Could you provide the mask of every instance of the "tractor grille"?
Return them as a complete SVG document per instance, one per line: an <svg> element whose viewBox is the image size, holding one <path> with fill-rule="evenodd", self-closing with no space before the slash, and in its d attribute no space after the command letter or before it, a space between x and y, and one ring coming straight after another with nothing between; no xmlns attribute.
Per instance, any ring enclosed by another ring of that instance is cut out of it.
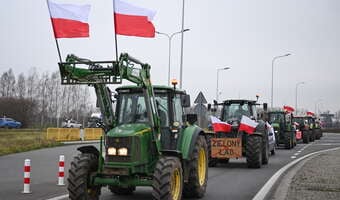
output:
<svg viewBox="0 0 340 200"><path fill-rule="evenodd" d="M119 148L127 148L128 150L128 155L126 156L112 155L108 155L107 151L106 153L105 162L130 162L133 155L134 154L139 154L139 150L135 149L139 147L140 147L139 143L139 138L137 137L107 137L106 140L106 149L109 147L114 147L117 149L117 153Z"/></svg>

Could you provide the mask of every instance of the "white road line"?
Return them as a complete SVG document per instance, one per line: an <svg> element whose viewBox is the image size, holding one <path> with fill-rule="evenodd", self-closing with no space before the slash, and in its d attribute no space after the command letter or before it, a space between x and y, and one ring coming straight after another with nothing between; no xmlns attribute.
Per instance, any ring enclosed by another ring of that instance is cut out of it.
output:
<svg viewBox="0 0 340 200"><path fill-rule="evenodd" d="M295 156L291 156L292 159L295 159L297 157Z"/></svg>
<svg viewBox="0 0 340 200"><path fill-rule="evenodd" d="M299 150L298 153L301 153L303 151Z"/></svg>
<svg viewBox="0 0 340 200"><path fill-rule="evenodd" d="M300 161L313 155L318 154L325 152L332 151L340 149L340 147L336 147L338 148L335 148L324 150L319 151L308 154L293 161L292 161L283 167L274 174L265 184L258 192L253 198L252 200L264 200L273 186L283 173Z"/></svg>
<svg viewBox="0 0 340 200"><path fill-rule="evenodd" d="M300 155L299 154L299 153L295 153L294 156Z"/></svg>
<svg viewBox="0 0 340 200"><path fill-rule="evenodd" d="M70 197L68 196L70 195L66 194L64 195L63 195L55 197L48 199L46 200L60 200Z"/></svg>

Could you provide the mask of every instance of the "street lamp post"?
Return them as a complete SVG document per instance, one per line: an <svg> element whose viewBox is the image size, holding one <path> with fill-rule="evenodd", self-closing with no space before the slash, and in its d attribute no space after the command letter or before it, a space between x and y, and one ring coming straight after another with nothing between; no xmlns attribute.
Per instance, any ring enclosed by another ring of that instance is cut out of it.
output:
<svg viewBox="0 0 340 200"><path fill-rule="evenodd" d="M315 103L315 113L317 116L318 113L318 109L319 111L318 107L318 103L322 101L322 99L318 99Z"/></svg>
<svg viewBox="0 0 340 200"><path fill-rule="evenodd" d="M168 45L169 49L168 50L168 85L170 85L170 72L171 56L171 41L174 35L185 32L191 30L189 29L184 29L184 30L173 33L171 35L157 31L155 32L158 34L163 35L167 37L169 41L168 40Z"/></svg>
<svg viewBox="0 0 340 200"><path fill-rule="evenodd" d="M295 106L296 112L295 110L295 115L297 115L298 110L297 112L298 109L297 105L298 99L298 86L302 84L305 84L305 82L299 82L297 83L296 84L296 88L295 93L296 91L295 96Z"/></svg>
<svg viewBox="0 0 340 200"><path fill-rule="evenodd" d="M271 108L273 108L273 85L274 69L274 61L279 58L285 57L291 55L290 53L283 55L274 57L272 60L272 70L271 85Z"/></svg>
<svg viewBox="0 0 340 200"><path fill-rule="evenodd" d="M217 77L216 81L217 79L216 90L216 100L218 103L219 97L219 71L226 70L230 69L230 67L226 67L222 68L218 68L217 71Z"/></svg>

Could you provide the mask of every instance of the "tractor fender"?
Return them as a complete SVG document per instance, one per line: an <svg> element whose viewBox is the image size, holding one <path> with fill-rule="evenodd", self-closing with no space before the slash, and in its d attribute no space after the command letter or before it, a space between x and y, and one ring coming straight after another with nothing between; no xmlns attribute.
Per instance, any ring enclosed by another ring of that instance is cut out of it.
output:
<svg viewBox="0 0 340 200"><path fill-rule="evenodd" d="M182 159L187 160L189 160L191 157L192 151L193 153L194 146L199 135L203 135L207 140L207 136L205 135L203 130L199 127L195 125L191 126L190 126L184 129L182 136L180 147L182 154Z"/></svg>
<svg viewBox="0 0 340 200"><path fill-rule="evenodd" d="M95 146L91 145L86 145L88 146L82 146L76 149L82 153L86 153L93 154L98 158L99 158L99 152L97 148Z"/></svg>

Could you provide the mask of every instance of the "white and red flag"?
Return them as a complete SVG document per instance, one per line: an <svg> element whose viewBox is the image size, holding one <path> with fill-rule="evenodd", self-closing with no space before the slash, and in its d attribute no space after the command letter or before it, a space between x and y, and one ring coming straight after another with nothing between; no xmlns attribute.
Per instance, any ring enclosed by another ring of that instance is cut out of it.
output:
<svg viewBox="0 0 340 200"><path fill-rule="evenodd" d="M248 133L248 134L252 134L255 130L255 129L258 124L258 123L248 117L244 115L243 115L241 119L240 125L239 127L239 131L244 131Z"/></svg>
<svg viewBox="0 0 340 200"><path fill-rule="evenodd" d="M284 111L290 113L294 112L295 109L293 107L289 106L285 106L287 105L283 106Z"/></svg>
<svg viewBox="0 0 340 200"><path fill-rule="evenodd" d="M128 36L149 37L155 37L155 28L151 21L156 13L155 11L133 5L122 0L114 0L114 18L115 30L116 34L124 35Z"/></svg>
<svg viewBox="0 0 340 200"><path fill-rule="evenodd" d="M314 116L315 114L313 112L309 111L306 113L308 116Z"/></svg>
<svg viewBox="0 0 340 200"><path fill-rule="evenodd" d="M85 37L89 37L89 28L88 19L91 7L90 5L86 5L64 4L59 4L49 1L47 1L49 9L51 19L54 32L55 38L68 38Z"/></svg>
<svg viewBox="0 0 340 200"><path fill-rule="evenodd" d="M214 132L231 132L231 125L227 123L222 121L216 117L212 116L211 115L211 120Z"/></svg>

